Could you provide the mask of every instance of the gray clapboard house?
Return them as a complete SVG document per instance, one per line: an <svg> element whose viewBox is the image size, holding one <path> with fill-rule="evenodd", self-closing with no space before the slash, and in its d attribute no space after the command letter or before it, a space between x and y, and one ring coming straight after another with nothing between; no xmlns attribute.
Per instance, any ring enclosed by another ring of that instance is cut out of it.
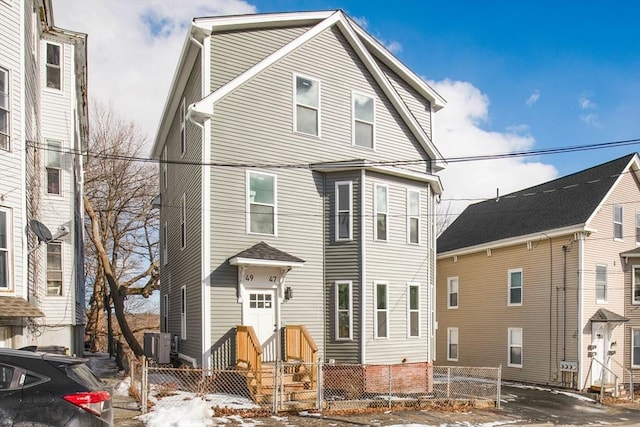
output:
<svg viewBox="0 0 640 427"><path fill-rule="evenodd" d="M289 359L361 363L431 362L434 354L435 199L442 189L437 173L444 165L432 139L432 117L445 103L442 97L341 11L310 12L195 18L191 25L165 106L153 151L160 160L161 277L161 329L179 337L179 358L195 366L223 368Z"/></svg>

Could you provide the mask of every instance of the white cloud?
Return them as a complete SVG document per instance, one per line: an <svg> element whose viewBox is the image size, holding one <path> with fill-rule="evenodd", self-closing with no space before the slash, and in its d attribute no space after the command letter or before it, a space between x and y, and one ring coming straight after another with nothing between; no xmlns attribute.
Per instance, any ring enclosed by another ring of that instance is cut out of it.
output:
<svg viewBox="0 0 640 427"><path fill-rule="evenodd" d="M488 122L489 98L471 83L458 81L446 80L428 83L448 101L446 107L434 115L434 142L445 158L511 153L518 151L532 149L535 142L526 124L512 126L502 132L485 130L481 127ZM444 188L443 201L441 210L449 210L449 214L458 214L471 202L495 197L497 188L502 195L550 180L557 177L557 170L551 165L529 158L508 158L497 160L450 162L445 170L440 173ZM473 200L456 200L454 199L475 199Z"/></svg>
<svg viewBox="0 0 640 427"><path fill-rule="evenodd" d="M588 113L580 115L580 120L589 125L599 127L600 125L599 118L598 114L591 112L592 113Z"/></svg>
<svg viewBox="0 0 640 427"><path fill-rule="evenodd" d="M583 93L580 97L578 102L581 109L594 109L596 108L596 104L592 101L591 102L590 97L587 93Z"/></svg>
<svg viewBox="0 0 640 427"><path fill-rule="evenodd" d="M534 104L539 100L540 96L540 91L538 90L534 90L534 91L525 102L527 104L526 105L530 106Z"/></svg>
<svg viewBox="0 0 640 427"><path fill-rule="evenodd" d="M169 88L186 35L186 30L194 17L236 14L255 13L255 7L241 0L156 0L136 1L82 0L53 0L55 26L88 34L89 92L90 99L113 105L118 114L137 123L150 140L154 137Z"/></svg>
<svg viewBox="0 0 640 427"><path fill-rule="evenodd" d="M383 42L384 46L392 53L396 54L402 51L402 44L396 41L391 41L389 42Z"/></svg>
<svg viewBox="0 0 640 427"><path fill-rule="evenodd" d="M366 18L364 17L352 17L352 18L358 25L364 29L366 29L368 25L368 22Z"/></svg>

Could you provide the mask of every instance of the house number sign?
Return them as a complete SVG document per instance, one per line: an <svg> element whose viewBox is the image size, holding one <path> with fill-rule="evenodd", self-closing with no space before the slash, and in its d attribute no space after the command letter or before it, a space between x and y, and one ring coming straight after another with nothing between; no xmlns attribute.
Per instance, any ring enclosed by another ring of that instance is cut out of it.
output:
<svg viewBox="0 0 640 427"><path fill-rule="evenodd" d="M276 268L262 267L247 267L242 273L242 281L245 286L254 287L275 287L278 285L280 278L280 269Z"/></svg>

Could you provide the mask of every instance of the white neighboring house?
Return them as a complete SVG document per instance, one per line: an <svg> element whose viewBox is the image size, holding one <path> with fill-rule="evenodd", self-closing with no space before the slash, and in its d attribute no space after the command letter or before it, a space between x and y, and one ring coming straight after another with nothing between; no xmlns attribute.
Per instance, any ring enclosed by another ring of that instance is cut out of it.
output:
<svg viewBox="0 0 640 427"><path fill-rule="evenodd" d="M83 232L82 185L83 155L86 151L88 132L86 81L86 35L54 27L51 0L0 0L0 168L2 175L0 182L0 347L21 347L29 345L62 347L71 354L82 354L84 346L85 300L82 243ZM41 242L33 231L34 220L41 230L49 230L51 241Z"/></svg>

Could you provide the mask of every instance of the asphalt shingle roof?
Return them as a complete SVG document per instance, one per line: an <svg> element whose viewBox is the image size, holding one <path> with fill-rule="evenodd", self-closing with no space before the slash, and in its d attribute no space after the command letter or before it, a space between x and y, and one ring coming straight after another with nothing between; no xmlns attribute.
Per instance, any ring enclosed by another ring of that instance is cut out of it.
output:
<svg viewBox="0 0 640 427"><path fill-rule="evenodd" d="M490 200L470 205L441 235L437 240L437 252L441 253L482 244L494 241L586 223L621 174L636 154L633 153L612 161L554 180L500 197L496 200Z"/></svg>
<svg viewBox="0 0 640 427"><path fill-rule="evenodd" d="M593 322L599 322L618 323L622 323L630 321L625 317L606 309L601 308L589 319Z"/></svg>
<svg viewBox="0 0 640 427"><path fill-rule="evenodd" d="M304 263L304 260L273 247L264 242L261 242L237 254L233 258L241 258L261 260L276 261L295 263Z"/></svg>
<svg viewBox="0 0 640 427"><path fill-rule="evenodd" d="M44 313L24 299L19 297L10 297L0 297L0 317L44 317Z"/></svg>

